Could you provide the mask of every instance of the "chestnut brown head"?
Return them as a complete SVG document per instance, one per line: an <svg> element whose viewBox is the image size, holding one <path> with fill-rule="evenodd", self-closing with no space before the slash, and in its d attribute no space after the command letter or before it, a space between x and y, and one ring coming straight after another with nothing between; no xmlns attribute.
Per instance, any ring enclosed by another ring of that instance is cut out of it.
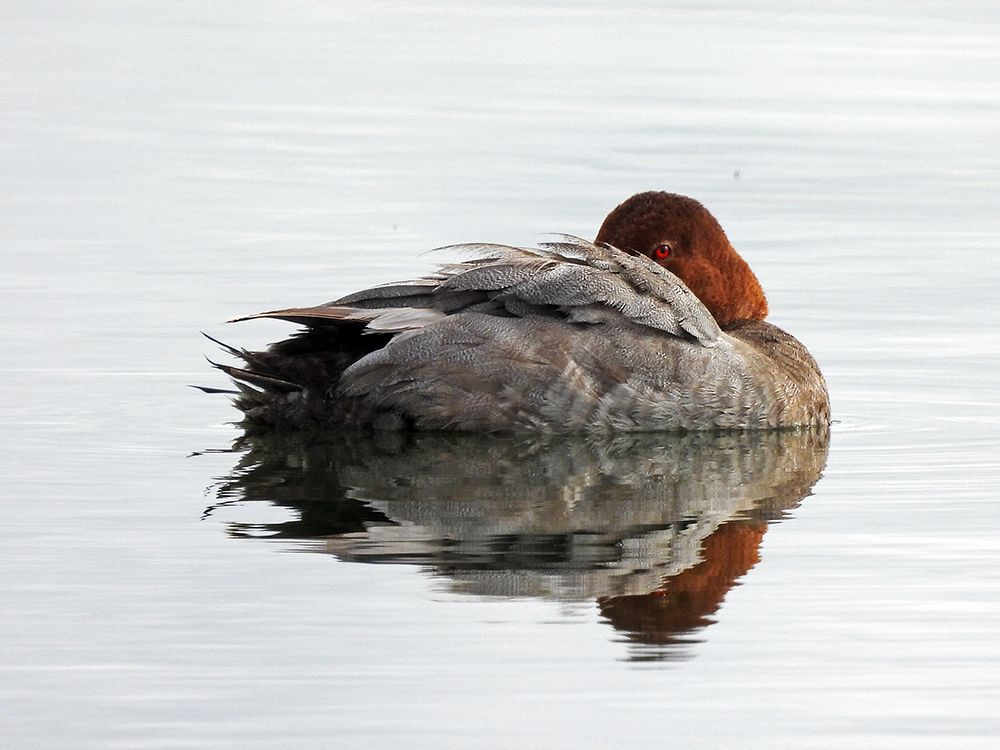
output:
<svg viewBox="0 0 1000 750"><path fill-rule="evenodd" d="M691 198L663 192L644 192L633 196L614 209L604 221L595 241L607 243L624 251L649 257L679 277L713 314L721 327L745 320L762 320L767 316L768 309L764 292L749 266L735 251L718 222L705 207Z"/></svg>

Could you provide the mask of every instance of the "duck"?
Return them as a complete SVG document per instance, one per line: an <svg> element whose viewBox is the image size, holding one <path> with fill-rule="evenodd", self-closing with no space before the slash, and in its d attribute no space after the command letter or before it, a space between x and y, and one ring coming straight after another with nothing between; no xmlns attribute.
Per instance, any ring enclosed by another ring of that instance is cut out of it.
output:
<svg viewBox="0 0 1000 750"><path fill-rule="evenodd" d="M258 352L235 348L212 339L240 362L236 366L211 362L235 382L234 402L248 431L337 430L438 430L487 433L530 432L557 433L786 429L829 426L831 410L826 382L815 360L796 338L767 321L768 303L757 277L731 244L719 223L700 202L680 194L652 191L631 196L607 215L593 242L563 234L534 248L479 244L450 246L470 259L447 263L422 278L372 287L317 306L282 309L239 317L230 322L267 318L286 320L301 327L293 335Z"/></svg>

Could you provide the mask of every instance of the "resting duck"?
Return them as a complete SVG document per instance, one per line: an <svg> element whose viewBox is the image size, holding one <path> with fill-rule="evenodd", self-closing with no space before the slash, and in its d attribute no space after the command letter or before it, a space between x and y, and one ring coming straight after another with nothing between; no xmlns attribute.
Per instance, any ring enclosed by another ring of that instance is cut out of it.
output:
<svg viewBox="0 0 1000 750"><path fill-rule="evenodd" d="M812 356L795 338L764 320L769 309L760 283L710 212L694 199L659 191L635 195L610 212L593 243L567 235L533 250L494 245L457 246L481 257L445 266L426 278L370 288L320 306L272 311L237 319L279 318L303 325L304 330L260 353L224 347L244 362L241 367L217 365L239 385L234 404L245 413L244 427L279 429L390 429L581 432L780 428L829 424L830 410L825 380Z"/></svg>

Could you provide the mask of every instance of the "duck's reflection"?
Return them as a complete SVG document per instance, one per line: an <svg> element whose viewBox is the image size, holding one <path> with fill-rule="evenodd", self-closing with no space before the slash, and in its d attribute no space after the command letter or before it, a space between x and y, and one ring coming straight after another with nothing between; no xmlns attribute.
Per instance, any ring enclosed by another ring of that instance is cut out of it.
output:
<svg viewBox="0 0 1000 750"><path fill-rule="evenodd" d="M370 438L297 435L244 439L242 459L218 491L220 503L262 501L294 511L295 520L258 524L239 522L229 525L232 535L311 540L322 550L348 561L419 563L446 581L452 591L473 595L595 600L609 622L635 644L634 659L682 656L676 645L690 640L691 633L710 623L729 589L759 560L759 546L768 523L801 501L819 478L826 459L829 432L819 431L528 438L427 434L386 434Z"/></svg>

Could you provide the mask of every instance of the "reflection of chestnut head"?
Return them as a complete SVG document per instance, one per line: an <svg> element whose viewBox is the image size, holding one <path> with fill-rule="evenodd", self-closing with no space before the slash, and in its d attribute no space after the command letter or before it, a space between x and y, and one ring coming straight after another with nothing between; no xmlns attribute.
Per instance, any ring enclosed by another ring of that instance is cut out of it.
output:
<svg viewBox="0 0 1000 750"><path fill-rule="evenodd" d="M730 522L719 527L702 542L702 562L665 580L661 589L647 594L598 598L599 610L617 630L627 632L630 640L638 643L660 645L681 642L684 634L712 623L709 617L717 611L730 588L759 561L759 546L766 529L766 523Z"/></svg>

